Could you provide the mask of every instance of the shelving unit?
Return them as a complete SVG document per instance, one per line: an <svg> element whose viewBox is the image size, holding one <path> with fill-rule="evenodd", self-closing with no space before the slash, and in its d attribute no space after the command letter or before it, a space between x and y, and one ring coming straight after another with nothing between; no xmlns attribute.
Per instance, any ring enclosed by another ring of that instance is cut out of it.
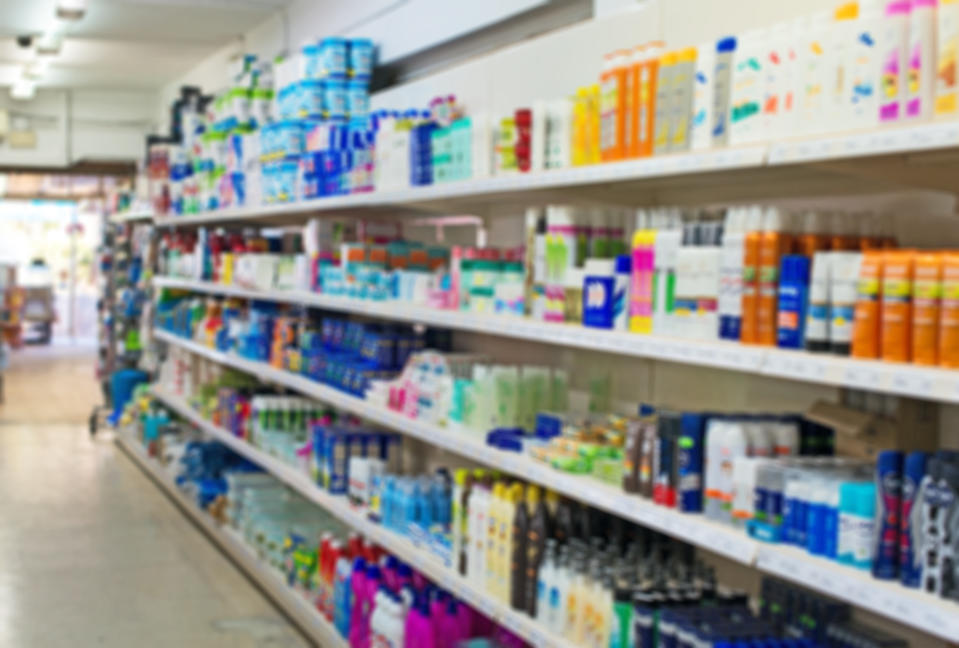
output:
<svg viewBox="0 0 959 648"><path fill-rule="evenodd" d="M145 210L139 210L117 213L109 216L109 222L116 224L139 223L146 223L154 220L154 215L153 210L147 209Z"/></svg>
<svg viewBox="0 0 959 648"><path fill-rule="evenodd" d="M351 505L345 497L331 495L317 486L301 471L264 452L205 420L182 399L155 388L151 391L160 400L192 424L266 470L290 487L392 553L400 557L437 584L489 617L525 639L535 646L543 648L572 648L571 644L558 637L553 636L528 616L518 612L470 584L466 579L408 540L367 519L365 512Z"/></svg>
<svg viewBox="0 0 959 648"><path fill-rule="evenodd" d="M497 207L584 200L635 205L654 199L658 204L761 199L803 194L806 186L821 194L875 192L875 180L882 179L885 192L901 188L933 188L955 192L951 171L941 166L943 152L959 148L959 123L950 121L827 136L799 138L764 144L657 156L627 161L438 184L392 191L353 194L266 206L234 208L188 215L156 217L158 226L216 226L263 223L280 224L301 222L317 214L344 216L402 215L406 213L463 213L484 214ZM846 163L856 164L857 173L846 172Z"/></svg>
<svg viewBox="0 0 959 648"><path fill-rule="evenodd" d="M413 306L400 302L373 302L302 291L260 291L202 281L158 277L153 280L155 286L223 296L304 305L323 309L550 344L566 347L701 366L802 381L810 383L860 389L959 404L959 371L907 364L863 360L830 355L743 345L729 342L690 340L599 329L575 325L542 322L510 316L484 315Z"/></svg>
<svg viewBox="0 0 959 648"><path fill-rule="evenodd" d="M471 434L410 419L296 374L218 351L158 330L157 337L213 361L259 377L263 381L283 386L404 434L524 479L609 512L750 566L830 595L904 624L946 639L959 638L959 605L893 583L873 579L869 574L810 555L794 547L759 543L741 532L696 515L683 514L631 495L592 479L570 475L550 468L523 455L493 449ZM172 409L240 453L254 461L301 493L352 525L353 521L343 518L337 511L348 505L322 491L300 472L203 420L184 400L155 388L153 393ZM405 545L397 548L395 553L409 560L423 560L421 553L405 540ZM360 531L393 535L352 512Z"/></svg>
<svg viewBox="0 0 959 648"><path fill-rule="evenodd" d="M348 644L328 621L302 596L286 584L276 571L261 561L247 544L234 532L217 524L182 493L154 459L148 456L140 443L123 432L118 432L116 438L117 443L197 527L221 549L313 642L325 648L347 648Z"/></svg>

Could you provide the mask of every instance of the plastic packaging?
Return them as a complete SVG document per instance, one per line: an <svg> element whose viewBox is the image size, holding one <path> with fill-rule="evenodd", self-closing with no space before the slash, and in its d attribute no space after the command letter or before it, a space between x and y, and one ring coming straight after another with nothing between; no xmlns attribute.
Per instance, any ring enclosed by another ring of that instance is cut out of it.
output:
<svg viewBox="0 0 959 648"><path fill-rule="evenodd" d="M877 358L880 354L880 315L883 256L882 251L866 251L862 256L860 267L854 318L851 355L858 358Z"/></svg>
<svg viewBox="0 0 959 648"><path fill-rule="evenodd" d="M907 75L909 67L908 53L909 39L909 22L910 0L889 0L886 4L881 33L879 39L883 49L881 54L882 76L880 88L879 119L884 123L899 121L904 115L904 103L907 91Z"/></svg>
<svg viewBox="0 0 959 648"><path fill-rule="evenodd" d="M910 119L927 119L933 115L937 68L936 27L936 12L937 0L911 0L911 8L909 18L908 71L905 99L905 118Z"/></svg>

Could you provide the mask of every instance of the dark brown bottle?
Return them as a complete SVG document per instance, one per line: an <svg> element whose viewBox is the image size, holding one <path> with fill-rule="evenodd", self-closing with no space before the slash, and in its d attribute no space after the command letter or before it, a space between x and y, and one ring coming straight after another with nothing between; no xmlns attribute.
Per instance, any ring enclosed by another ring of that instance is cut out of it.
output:
<svg viewBox="0 0 959 648"><path fill-rule="evenodd" d="M535 617L538 594L538 573L543 560L547 538L550 537L551 528L549 511L544 497L540 496L539 488L531 485L528 490L528 503L532 516L529 526L527 545L525 609L530 616Z"/></svg>
<svg viewBox="0 0 959 648"><path fill-rule="evenodd" d="M519 610L525 610L527 545L529 529L529 515L526 502L522 495L522 486L516 484L513 496L516 503L512 529L510 557L510 603L512 608Z"/></svg>

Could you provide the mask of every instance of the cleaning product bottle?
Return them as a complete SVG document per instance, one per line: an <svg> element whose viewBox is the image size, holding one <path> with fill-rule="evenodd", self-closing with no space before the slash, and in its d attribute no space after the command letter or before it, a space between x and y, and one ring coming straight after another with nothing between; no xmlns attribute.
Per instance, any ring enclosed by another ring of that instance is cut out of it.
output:
<svg viewBox="0 0 959 648"><path fill-rule="evenodd" d="M750 208L745 219L742 270L742 288L740 341L745 344L755 344L759 343L758 330L758 320L759 272L763 222L762 208L755 206Z"/></svg>
<svg viewBox="0 0 959 648"><path fill-rule="evenodd" d="M855 309L851 353L853 357L864 358L875 358L879 356L881 285L883 255L882 251L868 251L862 254L860 266Z"/></svg>
<svg viewBox="0 0 959 648"><path fill-rule="evenodd" d="M404 648L436 648L436 634L433 628L432 617L429 612L428 597L428 589L418 596L414 596L414 602L410 609L404 624Z"/></svg>
<svg viewBox="0 0 959 648"><path fill-rule="evenodd" d="M938 362L938 340L942 283L943 256L938 253L920 253L916 255L913 295L912 334L912 361L917 364L935 366Z"/></svg>
<svg viewBox="0 0 959 648"><path fill-rule="evenodd" d="M880 355L883 360L893 362L907 362L911 361L912 338L911 334L912 322L912 304L915 251L887 251L883 253L880 319Z"/></svg>
<svg viewBox="0 0 959 648"><path fill-rule="evenodd" d="M933 115L936 77L937 70L936 23L937 0L911 0L909 16L909 37L907 54L908 72L905 96L905 119L927 119Z"/></svg>
<svg viewBox="0 0 959 648"><path fill-rule="evenodd" d="M651 216L645 212L640 212L637 216L637 230L633 237L632 260L632 279L630 293L630 331L638 333L651 333L653 310L655 260L654 256L656 232L651 227Z"/></svg>
<svg viewBox="0 0 959 648"><path fill-rule="evenodd" d="M719 338L727 340L740 341L742 313L743 270L745 235L744 228L748 207L730 207L726 213L723 231L720 273L720 287L718 304L719 320Z"/></svg>
<svg viewBox="0 0 959 648"><path fill-rule="evenodd" d="M897 121L903 117L903 106L907 93L907 72L909 68L908 51L910 36L909 26L910 0L887 0L885 14L879 41L883 47L881 55L882 77L880 88L879 117L881 122L888 123Z"/></svg>
<svg viewBox="0 0 959 648"><path fill-rule="evenodd" d="M528 528L526 545L525 608L528 615L535 617L539 598L537 588L539 580L538 576L543 562L547 539L550 535L550 516L545 497L541 497L539 490L536 486L531 485L528 490L527 497L527 507L530 517Z"/></svg>
<svg viewBox="0 0 959 648"><path fill-rule="evenodd" d="M342 555L337 563L334 590L334 609L333 622L339 633L344 637L348 635L352 602L352 575L354 570L353 565L354 561L346 555Z"/></svg>
<svg viewBox="0 0 959 648"><path fill-rule="evenodd" d="M526 610L527 550L529 531L529 509L527 500L523 496L523 486L518 484L513 487L511 495L513 502L513 514L510 520L511 530L506 573L508 577L508 600L511 607L518 610ZM532 484L528 490L536 489L536 496L538 500L538 489Z"/></svg>
<svg viewBox="0 0 959 648"><path fill-rule="evenodd" d="M935 114L937 118L954 116L959 110L959 61L959 0L938 0L936 37L937 53L937 67L935 97Z"/></svg>
<svg viewBox="0 0 959 648"><path fill-rule="evenodd" d="M794 239L789 231L789 219L778 208L768 208L765 214L763 232L760 240L758 294L756 310L756 325L757 343L768 346L775 346L777 333L777 313L780 263L783 256L790 253Z"/></svg>

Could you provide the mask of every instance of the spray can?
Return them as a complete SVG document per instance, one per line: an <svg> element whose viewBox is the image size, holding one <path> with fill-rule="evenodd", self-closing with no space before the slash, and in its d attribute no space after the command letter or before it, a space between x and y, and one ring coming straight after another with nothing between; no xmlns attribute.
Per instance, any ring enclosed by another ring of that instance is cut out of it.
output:
<svg viewBox="0 0 959 648"><path fill-rule="evenodd" d="M900 579L903 585L914 588L919 586L920 580L920 569L915 560L913 534L920 531L919 524L913 524L913 511L921 512L921 506L915 506L919 492L920 486L926 473L927 453L920 451L908 453L904 462L901 503L899 520L900 524L899 543L899 565Z"/></svg>
<svg viewBox="0 0 959 648"><path fill-rule="evenodd" d="M873 576L881 579L894 579L898 577L900 536L900 512L902 493L903 453L896 450L887 450L879 453L877 459L875 477L876 497L876 516Z"/></svg>

